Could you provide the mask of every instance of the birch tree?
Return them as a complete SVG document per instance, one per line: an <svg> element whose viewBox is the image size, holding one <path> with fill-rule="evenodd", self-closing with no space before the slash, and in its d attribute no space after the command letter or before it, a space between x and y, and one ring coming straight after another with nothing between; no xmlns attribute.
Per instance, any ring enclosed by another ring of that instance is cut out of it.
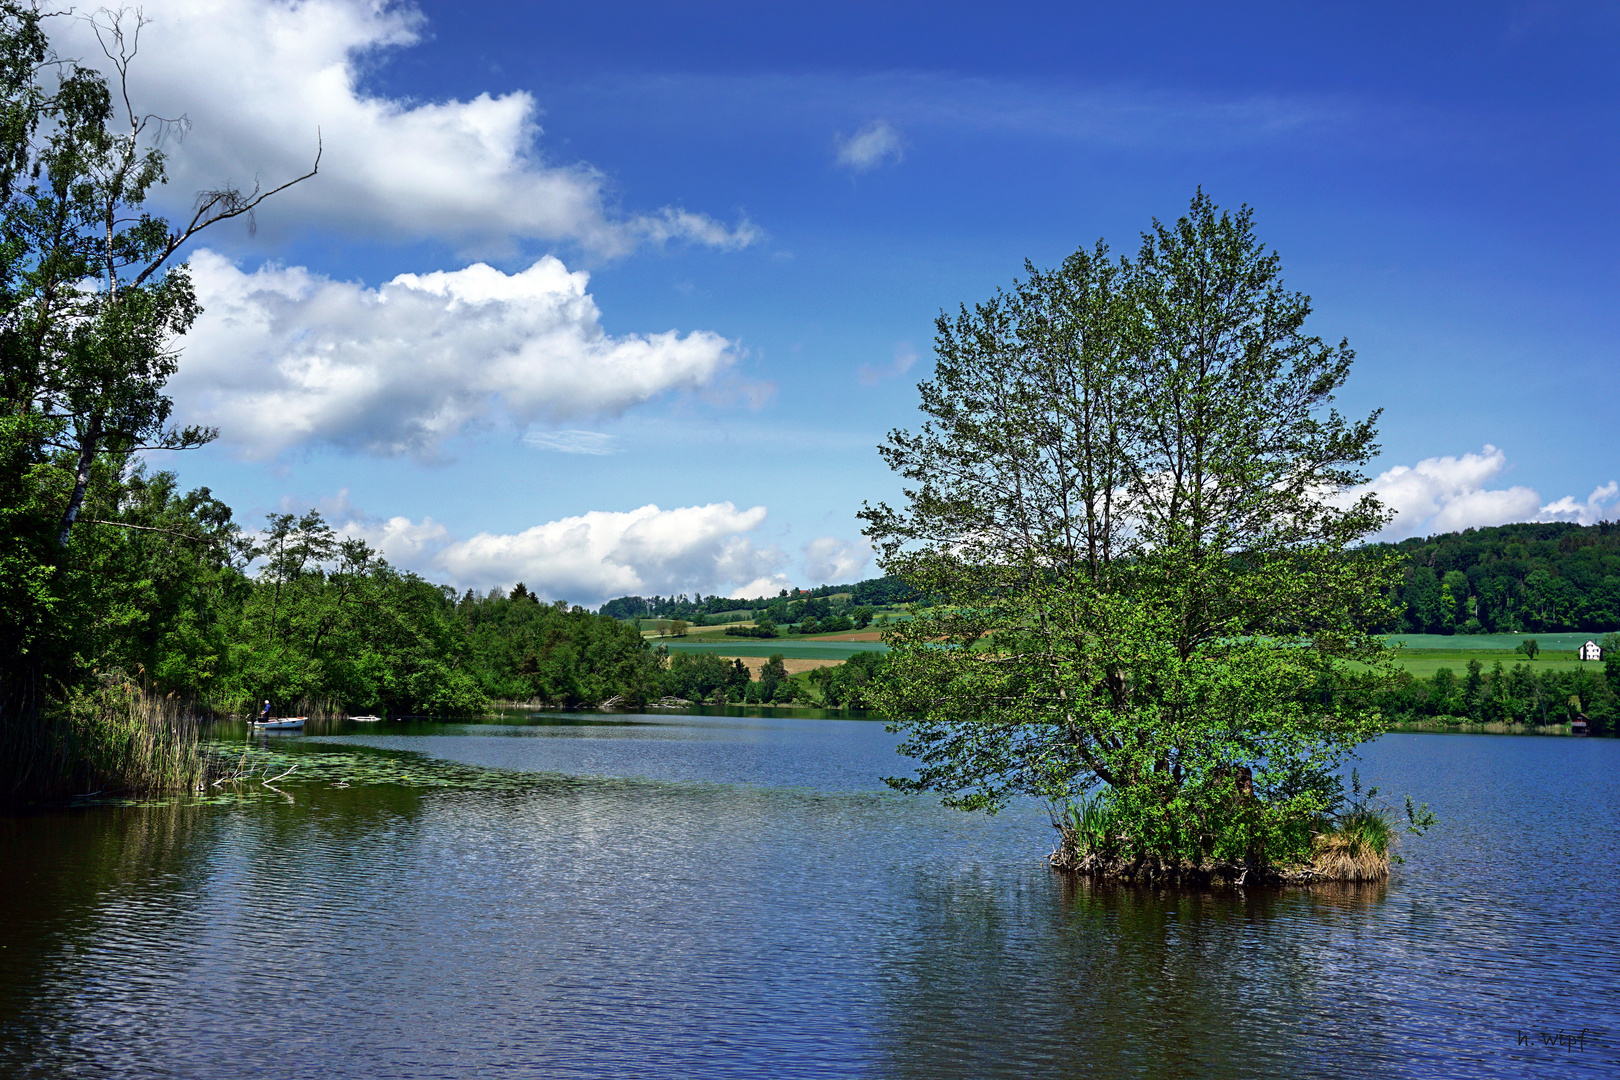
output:
<svg viewBox="0 0 1620 1080"><path fill-rule="evenodd" d="M185 264L174 260L190 240L214 225L239 217L249 219L266 198L317 173L319 156L310 172L269 190L224 187L198 193L190 216L174 224L146 209L148 198L166 180L163 141L183 136L188 122L143 114L131 103L130 72L139 50L140 15L104 12L91 21L115 78L49 57L39 36L39 14L14 2L0 5L0 22L9 41L11 96L0 130L10 138L0 168L0 288L0 344L4 357L4 392L11 414L29 420L44 463L65 473L55 540L66 549L98 455L195 448L215 437L212 428L171 424L172 404L163 389L178 366L178 342L200 313Z"/></svg>

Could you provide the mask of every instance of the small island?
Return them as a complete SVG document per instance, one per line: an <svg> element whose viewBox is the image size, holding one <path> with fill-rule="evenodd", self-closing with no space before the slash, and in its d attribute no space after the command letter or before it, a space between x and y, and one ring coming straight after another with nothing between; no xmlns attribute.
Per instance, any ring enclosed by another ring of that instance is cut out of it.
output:
<svg viewBox="0 0 1620 1080"><path fill-rule="evenodd" d="M1153 222L1134 258L1116 258L1102 241L936 324L936 371L921 387L924 427L895 433L879 451L907 485L905 505L868 505L861 515L885 566L935 606L885 633L892 652L875 703L902 730L917 773L889 781L898 790L941 792L947 805L993 812L1017 796L1046 799L1061 837L1052 865L1100 878L1176 883L1377 880L1387 876L1397 819L1341 778L1358 745L1382 732L1382 715L1367 696L1342 692L1348 664L1389 678L1393 660L1379 633L1401 571L1398 556L1359 545L1390 518L1361 471L1375 451L1375 417L1350 421L1329 407L1351 371L1352 350L1308 333L1309 298L1283 288L1279 261L1255 236L1251 210L1222 211L1201 191L1176 223ZM1407 799L1404 828L1421 834L1433 815Z"/></svg>

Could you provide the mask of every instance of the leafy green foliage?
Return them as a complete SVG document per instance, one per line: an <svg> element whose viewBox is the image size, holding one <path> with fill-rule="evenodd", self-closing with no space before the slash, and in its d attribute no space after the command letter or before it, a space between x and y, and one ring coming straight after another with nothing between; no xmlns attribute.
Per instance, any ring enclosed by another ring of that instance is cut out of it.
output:
<svg viewBox="0 0 1620 1080"><path fill-rule="evenodd" d="M1475 660L1461 680L1449 667L1441 667L1427 680L1402 671L1389 680L1352 675L1342 676L1335 692L1346 697L1357 697L1393 723L1481 723L1523 725L1554 725L1570 722L1577 711L1586 713L1595 731L1606 732L1620 728L1620 664L1606 664L1601 671L1588 667L1571 670L1554 670L1521 662L1507 668L1498 660L1488 669ZM1582 702L1579 708L1570 705L1572 699Z"/></svg>
<svg viewBox="0 0 1620 1080"><path fill-rule="evenodd" d="M1391 594L1395 612L1389 629L1398 632L1442 633L1599 631L1620 628L1620 523L1604 522L1588 526L1560 523L1518 523L1375 546L1374 551L1396 553L1403 563L1401 580Z"/></svg>
<svg viewBox="0 0 1620 1080"><path fill-rule="evenodd" d="M242 594L240 563L248 555L248 546L238 534L229 509L204 488L181 495L173 472L148 473L143 464L119 474L108 460L95 468L74 543L61 563L70 594L89 602L74 605L76 667L139 673L170 690L181 686L194 695L208 690L227 659L228 644L219 614Z"/></svg>
<svg viewBox="0 0 1620 1080"><path fill-rule="evenodd" d="M483 599L467 595L454 607L457 620L465 629L469 652L467 662L484 696L509 700L534 700L566 706L596 705L617 695L631 702L644 702L663 694L661 657L651 651L635 627L559 602L545 605L532 597L511 600L492 593Z"/></svg>
<svg viewBox="0 0 1620 1080"><path fill-rule="evenodd" d="M1114 261L1101 243L973 308L937 322L935 375L920 387L925 421L918 432L895 431L880 452L907 483L905 507L871 506L862 512L885 569L941 604L885 631L892 653L873 698L907 737L901 749L918 761L915 777L890 780L896 788L939 791L948 805L993 811L1017 795L1061 803L1100 788L1120 824L1120 855L1177 866L1210 858L1258 863L1306 858L1313 825L1343 798L1335 771L1356 745L1380 730L1376 711L1329 692L1339 660L1355 659L1387 672L1389 660L1376 635L1396 570L1394 557L1355 555L1350 547L1387 518L1372 496L1345 504L1334 494L1364 480L1359 470L1375 451L1373 421L1349 422L1328 407L1354 356L1345 344L1329 345L1303 331L1309 299L1282 288L1278 260L1255 240L1248 211L1225 215L1200 193L1186 217L1145 234L1137 259Z"/></svg>
<svg viewBox="0 0 1620 1080"><path fill-rule="evenodd" d="M749 669L740 659L729 660L710 653L677 652L670 656L662 685L667 695L695 702L723 702L743 700L751 680Z"/></svg>
<svg viewBox="0 0 1620 1080"><path fill-rule="evenodd" d="M871 707L870 693L881 675L886 658L882 653L864 652L855 654L843 663L832 667L814 669L809 674L809 679L817 688L824 702L832 706L863 709Z"/></svg>
<svg viewBox="0 0 1620 1080"><path fill-rule="evenodd" d="M482 708L486 700L477 679L464 668L469 644L456 620L454 600L441 588L389 566L359 540L339 540L313 511L294 522L288 515L272 515L260 554L267 557L257 577L241 595L240 605L222 614L231 627L233 670L220 698L241 710L266 697L284 711L304 711L310 707L378 709L393 713L416 712L463 713Z"/></svg>

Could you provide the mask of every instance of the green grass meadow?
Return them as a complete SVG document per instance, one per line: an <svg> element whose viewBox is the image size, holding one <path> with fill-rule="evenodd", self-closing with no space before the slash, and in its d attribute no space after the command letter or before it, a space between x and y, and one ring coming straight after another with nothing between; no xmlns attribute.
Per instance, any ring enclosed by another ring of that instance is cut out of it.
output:
<svg viewBox="0 0 1620 1080"><path fill-rule="evenodd" d="M1460 635L1395 635L1386 640L1397 649L1397 664L1416 677L1431 678L1440 668L1449 668L1461 678L1470 660L1478 660L1487 670L1498 661L1506 668L1527 661L1524 655L1515 651L1526 639L1534 639L1540 648L1536 659L1529 663L1534 670L1571 670L1581 666L1575 651L1588 640L1601 642L1604 632L1578 633ZM1591 667L1602 669L1594 662Z"/></svg>
<svg viewBox="0 0 1620 1080"><path fill-rule="evenodd" d="M1506 650L1464 650L1418 649L1400 651L1397 655L1397 664L1416 677L1431 678L1440 668L1450 668L1459 678L1463 676L1470 660L1478 660L1487 671L1499 661L1505 669L1510 669L1517 663L1527 663L1525 656ZM1535 661L1529 663L1531 668L1538 671L1569 670L1582 666L1576 658L1572 649L1550 654L1544 650ZM1601 672L1601 664L1588 663L1587 666Z"/></svg>
<svg viewBox="0 0 1620 1080"><path fill-rule="evenodd" d="M1386 640L1397 649L1397 663L1415 676L1429 678L1442 667L1450 667L1460 678L1471 660L1478 660L1488 669L1499 660L1506 668L1527 660L1515 650L1526 638L1535 638L1541 650L1531 665L1535 670L1569 670L1581 666L1575 650L1588 640L1601 641L1604 633L1573 633L1469 635L1395 635ZM709 652L732 656L765 657L779 653L788 658L846 659L858 652L886 651L881 643L818 640L818 636L751 639L725 635L723 627L694 627L682 638L655 637L656 643L677 651ZM660 622L668 620L645 620L643 625Z"/></svg>
<svg viewBox="0 0 1620 1080"><path fill-rule="evenodd" d="M1576 649L1588 641L1601 642L1607 631L1586 632L1456 635L1405 634L1389 636L1386 640L1390 645L1403 645L1405 651L1436 650L1451 651L1505 651L1511 654L1527 639L1536 639L1544 658L1560 652L1567 652L1572 660Z"/></svg>

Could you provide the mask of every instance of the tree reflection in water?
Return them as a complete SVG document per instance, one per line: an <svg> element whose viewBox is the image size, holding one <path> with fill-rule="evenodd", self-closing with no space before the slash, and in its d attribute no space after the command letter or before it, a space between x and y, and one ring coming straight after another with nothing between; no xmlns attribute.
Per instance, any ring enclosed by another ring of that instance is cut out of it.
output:
<svg viewBox="0 0 1620 1080"><path fill-rule="evenodd" d="M919 876L912 897L920 923L913 947L892 958L885 1075L904 1077L1072 1076L1235 1077L1270 1072L1285 1076L1303 1060L1319 1059L1321 1040L1354 1045L1345 1028L1378 1021L1363 1001L1346 1014L1344 1000L1356 996L1323 923L1354 922L1385 899L1387 885L1338 886L1312 890L1180 891L1097 883L1056 873L1028 878L1013 888L984 874Z"/></svg>

